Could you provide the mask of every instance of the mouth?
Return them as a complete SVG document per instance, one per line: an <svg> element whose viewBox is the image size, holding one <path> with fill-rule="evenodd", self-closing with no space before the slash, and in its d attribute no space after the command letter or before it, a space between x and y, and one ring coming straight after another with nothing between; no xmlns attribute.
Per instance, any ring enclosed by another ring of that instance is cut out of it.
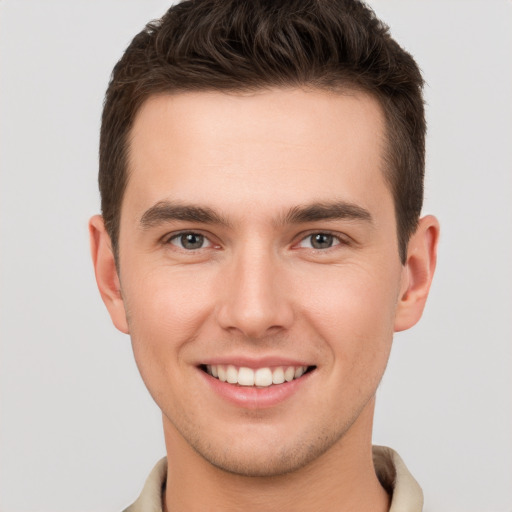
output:
<svg viewBox="0 0 512 512"><path fill-rule="evenodd" d="M313 366L280 366L270 367L252 368L241 366L217 364L215 365L201 365L200 369L212 377L220 381L236 386L266 388L273 386L277 386L300 379L306 374L311 372L317 367Z"/></svg>

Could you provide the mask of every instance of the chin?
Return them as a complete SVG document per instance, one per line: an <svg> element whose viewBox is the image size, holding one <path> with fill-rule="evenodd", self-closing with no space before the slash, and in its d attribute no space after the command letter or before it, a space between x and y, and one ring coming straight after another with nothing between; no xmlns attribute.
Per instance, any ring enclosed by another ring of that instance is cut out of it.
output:
<svg viewBox="0 0 512 512"><path fill-rule="evenodd" d="M304 433L297 436L270 436L266 437L261 435L251 437L249 434L239 434L238 441L232 441L227 447L225 438L220 442L203 439L197 443L190 443L196 452L205 460L218 469L234 475L253 477L275 477L296 472L313 462L328 450L343 436L343 432L326 432L321 435L311 436Z"/></svg>
<svg viewBox="0 0 512 512"><path fill-rule="evenodd" d="M297 449L290 453L283 453L283 451L271 454L262 454L261 449L257 456L253 453L228 453L218 457L213 456L211 453L202 455L206 460L215 467L230 474L249 477L275 477L295 472L299 470L317 457L317 453L302 453L302 450Z"/></svg>

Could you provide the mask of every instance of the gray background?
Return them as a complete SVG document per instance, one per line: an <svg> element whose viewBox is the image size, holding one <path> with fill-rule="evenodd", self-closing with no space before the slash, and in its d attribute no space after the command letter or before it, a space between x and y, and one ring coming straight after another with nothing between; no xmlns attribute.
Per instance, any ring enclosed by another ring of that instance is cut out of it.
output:
<svg viewBox="0 0 512 512"><path fill-rule="evenodd" d="M88 250L87 219L100 209L96 185L98 133L102 99L111 69L132 37L150 19L161 16L169 3L162 0L114 1L0 0L0 263L0 458L0 511L5 512L59 512L119 510L135 498L149 470L164 451L160 414L144 387L133 362L129 340L113 328L96 289ZM397 449L425 490L427 512L511 512L512 508L512 264L511 230L512 222L512 2L503 0L467 1L403 1L379 0L370 3L391 27L393 35L416 57L425 74L429 121L426 212L438 215L442 228L438 271L423 320L411 331L397 335L388 371L379 390L374 441Z"/></svg>

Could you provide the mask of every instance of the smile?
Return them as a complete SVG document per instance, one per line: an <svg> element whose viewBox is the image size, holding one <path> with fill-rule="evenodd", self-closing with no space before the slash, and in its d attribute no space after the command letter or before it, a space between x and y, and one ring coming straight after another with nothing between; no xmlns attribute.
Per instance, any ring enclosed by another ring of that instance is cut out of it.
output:
<svg viewBox="0 0 512 512"><path fill-rule="evenodd" d="M223 382L235 385L251 387L267 387L293 381L300 378L307 372L315 367L301 366L289 366L265 367L254 369L246 367L237 367L233 365L220 365L208 365L202 366L202 369L211 376Z"/></svg>

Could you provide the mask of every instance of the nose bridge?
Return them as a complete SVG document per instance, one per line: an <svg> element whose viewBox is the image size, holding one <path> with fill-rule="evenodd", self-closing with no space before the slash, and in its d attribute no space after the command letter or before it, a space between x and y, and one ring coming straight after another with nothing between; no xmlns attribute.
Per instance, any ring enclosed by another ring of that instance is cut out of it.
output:
<svg viewBox="0 0 512 512"><path fill-rule="evenodd" d="M282 270L279 259L274 250L266 245L263 240L254 240L249 243L245 244L233 253L233 257L225 276L225 293L219 312L219 321L224 328L236 330L251 338L259 338L266 335L270 332L289 327L293 315L291 305L288 301L283 284Z"/></svg>

